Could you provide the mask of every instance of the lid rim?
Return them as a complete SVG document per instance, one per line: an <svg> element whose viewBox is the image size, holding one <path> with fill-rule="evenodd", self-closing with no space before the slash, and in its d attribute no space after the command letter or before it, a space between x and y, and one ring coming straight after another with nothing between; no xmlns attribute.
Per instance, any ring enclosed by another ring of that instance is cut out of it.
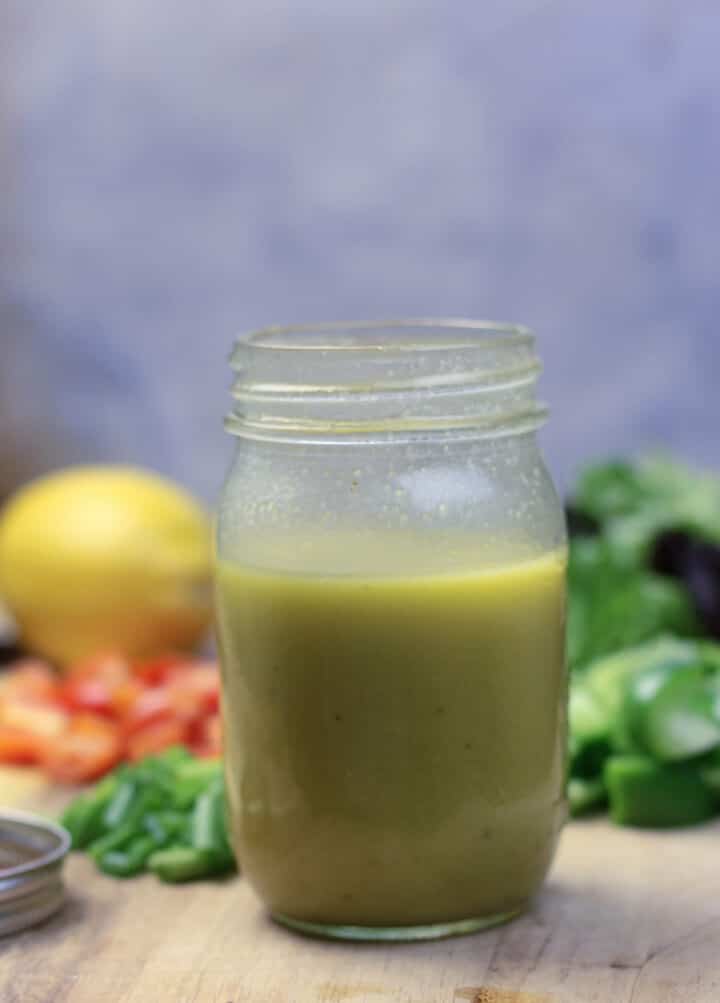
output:
<svg viewBox="0 0 720 1003"><path fill-rule="evenodd" d="M24 811L0 811L0 831L11 859L20 859L20 863L0 868L0 937L20 932L48 919L62 907L65 897L62 869L64 859L71 847L71 838L66 829L52 820Z"/></svg>
<svg viewBox="0 0 720 1003"><path fill-rule="evenodd" d="M0 885L9 879L26 875L33 875L44 868L60 862L71 849L71 838L69 833L59 824L28 812L18 811L3 811L0 815L0 827L5 821L20 827L29 828L41 834L49 834L55 838L57 844L46 852L37 854L27 861L9 868L0 868Z"/></svg>

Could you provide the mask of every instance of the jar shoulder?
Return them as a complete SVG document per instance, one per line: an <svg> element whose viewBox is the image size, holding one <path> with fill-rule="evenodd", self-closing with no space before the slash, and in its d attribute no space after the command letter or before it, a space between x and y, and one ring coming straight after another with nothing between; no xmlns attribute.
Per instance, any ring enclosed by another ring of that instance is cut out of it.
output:
<svg viewBox="0 0 720 1003"><path fill-rule="evenodd" d="M442 565L445 551L461 552L463 547L526 548L530 554L559 548L565 545L565 523L561 502L533 436L522 441L485 443L418 443L399 448L279 448L261 443L242 443L237 451L218 506L217 541L219 556L265 565L291 560L295 549L317 549L321 537L335 553L342 542L370 550L398 546L410 551L424 550Z"/></svg>

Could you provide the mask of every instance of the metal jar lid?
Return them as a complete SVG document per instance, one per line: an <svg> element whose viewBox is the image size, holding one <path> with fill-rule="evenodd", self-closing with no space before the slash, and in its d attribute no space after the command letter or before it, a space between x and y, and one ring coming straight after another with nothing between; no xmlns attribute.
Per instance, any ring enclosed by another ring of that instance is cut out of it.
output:
<svg viewBox="0 0 720 1003"><path fill-rule="evenodd" d="M0 936L27 928L47 918L60 908L64 898L64 892L61 873L63 861L70 848L71 840L66 830L51 821L23 812L4 812L0 813Z"/></svg>

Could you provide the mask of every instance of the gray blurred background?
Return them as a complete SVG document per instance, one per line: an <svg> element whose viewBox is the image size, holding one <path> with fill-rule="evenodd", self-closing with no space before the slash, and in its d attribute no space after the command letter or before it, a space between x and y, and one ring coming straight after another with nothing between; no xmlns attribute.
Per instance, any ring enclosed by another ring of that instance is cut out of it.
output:
<svg viewBox="0 0 720 1003"><path fill-rule="evenodd" d="M154 466L212 499L222 478L229 445L221 427L229 380L225 359L235 333L266 323L428 314L519 320L537 329L546 365L544 392L555 412L545 438L553 468L564 483L584 457L661 445L711 465L719 462L718 211L720 176L720 12L716 0L608 0L579 4L564 0L205 0L204 4L161 0L0 0L0 492L34 473L75 460L121 460Z"/></svg>

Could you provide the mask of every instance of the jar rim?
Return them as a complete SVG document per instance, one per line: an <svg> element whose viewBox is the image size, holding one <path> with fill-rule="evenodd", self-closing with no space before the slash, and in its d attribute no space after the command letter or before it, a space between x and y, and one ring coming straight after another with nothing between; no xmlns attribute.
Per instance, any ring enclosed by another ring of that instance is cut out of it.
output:
<svg viewBox="0 0 720 1003"><path fill-rule="evenodd" d="M457 318L406 318L400 319L269 326L239 337L229 359L236 376L231 393L235 403L226 420L227 431L242 437L280 439L306 437L315 441L375 441L384 436L396 439L431 434L467 434L496 437L539 427L547 411L535 398L535 384L542 367L535 351L535 337L530 329L516 324Z"/></svg>
<svg viewBox="0 0 720 1003"><path fill-rule="evenodd" d="M353 321L332 321L268 326L242 334L237 338L236 347L256 348L268 351L327 351L349 352L400 351L444 351L467 348L477 348L487 344L502 342L509 345L530 347L534 342L534 334L530 328L516 323L453 317L419 317ZM338 336L346 335L357 337L366 334L376 334L383 331L396 335L381 341L341 341ZM415 331L415 337L405 340L396 336Z"/></svg>

